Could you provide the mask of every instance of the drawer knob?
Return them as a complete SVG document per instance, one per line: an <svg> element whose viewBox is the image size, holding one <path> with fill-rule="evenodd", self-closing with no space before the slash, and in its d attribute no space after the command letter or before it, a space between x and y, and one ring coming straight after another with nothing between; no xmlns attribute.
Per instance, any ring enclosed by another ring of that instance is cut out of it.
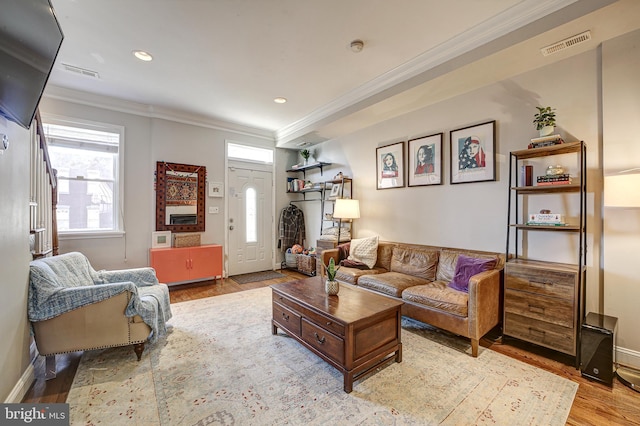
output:
<svg viewBox="0 0 640 426"><path fill-rule="evenodd" d="M529 330L530 334L535 335L537 334L539 336L543 338L544 338L546 334L545 331L541 330L539 330L529 327Z"/></svg>
<svg viewBox="0 0 640 426"><path fill-rule="evenodd" d="M318 343L323 344L324 344L325 340L325 336L324 335L321 339L317 332L314 332L315 337Z"/></svg>
<svg viewBox="0 0 640 426"><path fill-rule="evenodd" d="M332 321L327 321L326 324L328 326L332 325Z"/></svg>
<svg viewBox="0 0 640 426"><path fill-rule="evenodd" d="M288 322L289 320L289 315L288 315L284 313L282 313L282 315L284 319L284 320Z"/></svg>

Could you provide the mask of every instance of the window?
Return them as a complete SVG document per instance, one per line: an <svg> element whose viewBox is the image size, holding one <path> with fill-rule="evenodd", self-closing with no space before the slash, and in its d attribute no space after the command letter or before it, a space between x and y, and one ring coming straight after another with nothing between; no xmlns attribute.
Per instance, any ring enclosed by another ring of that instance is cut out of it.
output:
<svg viewBox="0 0 640 426"><path fill-rule="evenodd" d="M43 125L52 166L57 172L58 183L57 220L58 231L62 236L86 234L92 235L123 231L120 219L122 186L123 184L121 171L123 135L124 129L120 126L56 119L45 119Z"/></svg>
<svg viewBox="0 0 640 426"><path fill-rule="evenodd" d="M231 159L269 164L273 164L273 158L274 154L273 149L255 147L255 146L242 145L233 143L228 143L228 150L227 155L229 159Z"/></svg>
<svg viewBox="0 0 640 426"><path fill-rule="evenodd" d="M246 209L245 213L246 231L246 243L253 243L257 242L257 191L253 188L248 188L245 192Z"/></svg>

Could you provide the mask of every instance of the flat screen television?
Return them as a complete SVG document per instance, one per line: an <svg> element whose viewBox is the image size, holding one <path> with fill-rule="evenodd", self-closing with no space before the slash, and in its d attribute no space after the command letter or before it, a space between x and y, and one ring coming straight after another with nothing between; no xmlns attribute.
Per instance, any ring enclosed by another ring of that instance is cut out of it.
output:
<svg viewBox="0 0 640 426"><path fill-rule="evenodd" d="M52 6L49 0L1 0L0 5L0 115L29 129L64 37Z"/></svg>

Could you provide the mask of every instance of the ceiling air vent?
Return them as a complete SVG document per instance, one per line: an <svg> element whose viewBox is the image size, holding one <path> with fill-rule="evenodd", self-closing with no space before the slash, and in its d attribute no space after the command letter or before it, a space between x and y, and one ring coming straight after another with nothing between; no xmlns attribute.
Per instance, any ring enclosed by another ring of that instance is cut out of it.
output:
<svg viewBox="0 0 640 426"><path fill-rule="evenodd" d="M558 52L574 46L581 43L591 40L591 36L590 31L586 31L580 34L579 34L545 47L541 49L543 56L548 56Z"/></svg>
<svg viewBox="0 0 640 426"><path fill-rule="evenodd" d="M96 71L91 70L82 68L75 66L63 63L62 66L64 70L70 72L81 75L87 77L98 79L100 78L98 72Z"/></svg>

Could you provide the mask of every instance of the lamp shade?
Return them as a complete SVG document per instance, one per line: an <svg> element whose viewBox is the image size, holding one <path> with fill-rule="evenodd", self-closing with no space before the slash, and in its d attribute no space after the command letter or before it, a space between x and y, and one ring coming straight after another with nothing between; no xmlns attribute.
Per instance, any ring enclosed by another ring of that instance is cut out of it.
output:
<svg viewBox="0 0 640 426"><path fill-rule="evenodd" d="M604 205L607 207L640 207L640 174L635 173L631 174L622 174L607 176L604 179Z"/></svg>
<svg viewBox="0 0 640 426"><path fill-rule="evenodd" d="M350 199L337 199L334 206L333 218L342 219L355 219L360 218L359 200Z"/></svg>

